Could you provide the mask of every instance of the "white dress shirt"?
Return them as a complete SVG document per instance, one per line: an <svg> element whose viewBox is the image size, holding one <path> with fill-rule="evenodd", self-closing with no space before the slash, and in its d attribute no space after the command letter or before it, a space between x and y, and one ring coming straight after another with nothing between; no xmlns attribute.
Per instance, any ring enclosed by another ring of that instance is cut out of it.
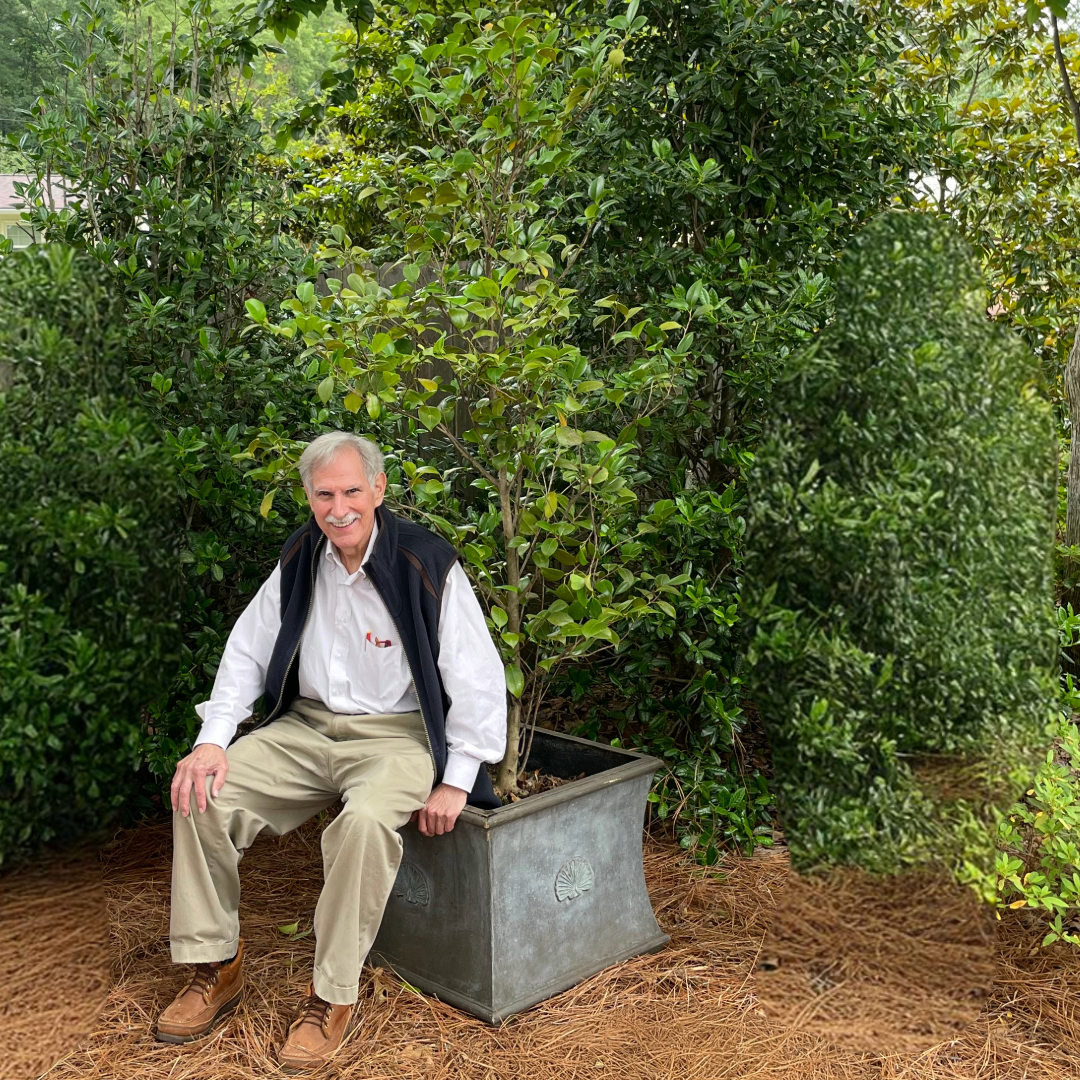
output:
<svg viewBox="0 0 1080 1080"><path fill-rule="evenodd" d="M312 608L301 640L298 671L300 695L321 701L330 711L347 714L410 712L420 709L402 642L389 613L362 566L349 575L335 546L328 541L321 556L326 560L317 575ZM440 607L438 668L451 705L445 723L448 755L442 782L470 791L482 762L499 762L505 752L506 694L503 664L485 622L483 612L460 563L455 563L446 579ZM195 744L212 743L227 748L239 723L251 714L252 706L263 693L266 673L280 626L280 568L278 564L245 609L231 630L209 700L194 706L203 723ZM362 564L369 560L379 531L376 522Z"/></svg>

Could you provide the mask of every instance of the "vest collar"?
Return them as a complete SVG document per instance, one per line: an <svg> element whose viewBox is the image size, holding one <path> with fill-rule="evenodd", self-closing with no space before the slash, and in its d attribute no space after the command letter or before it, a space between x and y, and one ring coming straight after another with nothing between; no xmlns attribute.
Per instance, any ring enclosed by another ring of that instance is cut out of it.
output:
<svg viewBox="0 0 1080 1080"><path fill-rule="evenodd" d="M376 522L378 531L373 548L370 552L366 561L366 565L373 565L377 575L380 570L384 571L384 577L394 569L398 548L398 518L382 504L375 509Z"/></svg>

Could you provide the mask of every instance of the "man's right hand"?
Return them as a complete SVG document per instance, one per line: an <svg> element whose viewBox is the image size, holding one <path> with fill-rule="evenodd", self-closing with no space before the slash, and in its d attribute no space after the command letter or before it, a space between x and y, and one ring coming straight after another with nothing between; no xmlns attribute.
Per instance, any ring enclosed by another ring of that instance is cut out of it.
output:
<svg viewBox="0 0 1080 1080"><path fill-rule="evenodd" d="M191 791L194 786L195 800L200 813L205 811L207 803L206 781L209 774L215 775L211 793L215 799L224 785L229 766L225 750L216 744L204 743L196 747L193 752L178 762L171 786L171 802L174 813L178 808L184 817L189 816Z"/></svg>

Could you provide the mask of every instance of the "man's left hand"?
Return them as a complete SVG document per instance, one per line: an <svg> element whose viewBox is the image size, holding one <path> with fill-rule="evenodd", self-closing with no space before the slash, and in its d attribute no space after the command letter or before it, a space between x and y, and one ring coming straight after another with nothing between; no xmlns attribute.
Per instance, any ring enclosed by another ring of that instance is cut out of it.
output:
<svg viewBox="0 0 1080 1080"><path fill-rule="evenodd" d="M467 792L459 788L443 783L433 790L423 808L413 813L412 820L416 820L420 832L427 837L451 832L467 800Z"/></svg>

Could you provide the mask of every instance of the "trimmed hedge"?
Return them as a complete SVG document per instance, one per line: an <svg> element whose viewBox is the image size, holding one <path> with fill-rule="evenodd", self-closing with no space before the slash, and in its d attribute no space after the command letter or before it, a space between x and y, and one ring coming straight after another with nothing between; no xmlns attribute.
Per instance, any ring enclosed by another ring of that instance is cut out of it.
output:
<svg viewBox="0 0 1080 1080"><path fill-rule="evenodd" d="M67 839L104 825L138 788L142 710L174 675L176 650L176 486L171 455L156 436L127 384L118 307L93 262L61 245L46 245L0 258L0 380L0 612L0 861L27 854L49 839Z"/></svg>
<svg viewBox="0 0 1080 1080"><path fill-rule="evenodd" d="M1056 469L1054 431L1049 408L1038 391L1036 363L1006 331L986 319L986 294L969 252L950 225L929 216L891 212L859 233L840 262L836 322L790 366L777 390L774 420L760 447L752 473L745 590L756 623L751 648L751 689L772 741L777 792L794 863L800 869L840 863L888 873L927 859L987 865L992 849L989 811L1025 787L1055 706L1056 635L1051 603Z"/></svg>

